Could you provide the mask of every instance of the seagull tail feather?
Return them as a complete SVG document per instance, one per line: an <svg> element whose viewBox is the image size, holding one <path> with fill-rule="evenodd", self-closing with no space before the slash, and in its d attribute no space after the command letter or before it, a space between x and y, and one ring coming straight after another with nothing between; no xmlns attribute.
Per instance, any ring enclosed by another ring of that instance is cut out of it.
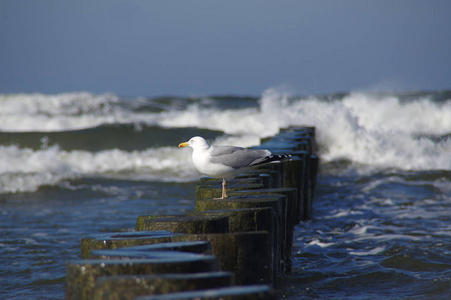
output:
<svg viewBox="0 0 451 300"><path fill-rule="evenodd" d="M291 159L291 155L270 155L263 158L256 160L249 165L250 166L256 166L264 164L273 163Z"/></svg>

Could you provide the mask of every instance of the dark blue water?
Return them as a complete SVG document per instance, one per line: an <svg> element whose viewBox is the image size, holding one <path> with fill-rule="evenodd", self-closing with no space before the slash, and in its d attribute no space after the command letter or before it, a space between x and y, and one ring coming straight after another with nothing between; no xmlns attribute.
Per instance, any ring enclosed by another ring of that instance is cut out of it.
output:
<svg viewBox="0 0 451 300"><path fill-rule="evenodd" d="M384 172L367 176L356 176L356 174L320 174L316 196L314 217L309 221L302 224L296 229L296 235L293 273L287 277L281 294L293 299L448 299L451 294L451 198L450 188L451 171L425 172Z"/></svg>
<svg viewBox="0 0 451 300"><path fill-rule="evenodd" d="M1 211L0 220L0 254L2 265L0 272L0 295L2 299L59 299L64 298L65 264L67 260L80 258L80 240L84 235L103 232L129 231L134 229L137 216L141 214L158 214L162 215L181 214L194 208L193 202L195 183L154 183L134 181L91 178L67 182L58 187L42 187L34 193L3 194L0 200Z"/></svg>
<svg viewBox="0 0 451 300"><path fill-rule="evenodd" d="M296 227L293 254L293 273L284 277L279 290L280 299L450 299L451 285L451 101L450 92L428 92L375 94L355 93L317 97L293 97L269 89L259 98L228 97L194 98L122 99L112 95L96 95L78 93L49 96L41 95L0 95L0 237L0 299L60 299L64 297L65 261L80 257L80 238L93 233L133 230L138 215L182 213L194 209L194 191L197 180L201 177L190 163L190 149L178 149L177 144L195 135L202 135L214 143L247 146L258 145L260 138L274 135L280 128L291 125L316 126L316 140L321 163L312 219Z"/></svg>

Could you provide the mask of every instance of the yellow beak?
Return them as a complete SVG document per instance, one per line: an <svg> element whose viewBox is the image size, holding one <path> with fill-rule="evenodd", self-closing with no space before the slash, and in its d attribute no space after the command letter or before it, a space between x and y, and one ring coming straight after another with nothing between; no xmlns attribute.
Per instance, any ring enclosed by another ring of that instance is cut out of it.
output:
<svg viewBox="0 0 451 300"><path fill-rule="evenodd" d="M188 142L182 142L184 143L180 143L178 147L184 147L189 146Z"/></svg>

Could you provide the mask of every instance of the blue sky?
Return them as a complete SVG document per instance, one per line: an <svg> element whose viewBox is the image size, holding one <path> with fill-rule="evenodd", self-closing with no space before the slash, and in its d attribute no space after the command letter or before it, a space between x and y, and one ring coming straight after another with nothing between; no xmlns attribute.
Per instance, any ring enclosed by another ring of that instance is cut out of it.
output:
<svg viewBox="0 0 451 300"><path fill-rule="evenodd" d="M317 94L357 90L434 90L451 88L451 1L384 0L374 1L245 1L215 1L83 0L71 1L49 0L0 0L0 93L43 93L50 94L79 91L98 93L111 92L121 96L206 95L259 95L269 87L287 87L299 94Z"/></svg>

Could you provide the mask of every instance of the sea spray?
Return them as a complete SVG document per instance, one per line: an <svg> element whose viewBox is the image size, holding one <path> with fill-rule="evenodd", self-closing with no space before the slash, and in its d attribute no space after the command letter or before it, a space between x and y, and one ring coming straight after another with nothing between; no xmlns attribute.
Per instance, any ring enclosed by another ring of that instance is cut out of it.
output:
<svg viewBox="0 0 451 300"><path fill-rule="evenodd" d="M174 147L151 148L141 151L125 151L117 149L113 149L96 152L80 151L81 150L66 151L62 150L57 146L36 150L14 146L0 146L0 193L23 192L33 192L43 185L54 185L64 181L84 177L128 178L134 180L161 181L175 181L179 182L196 180L200 177L192 165L186 163L190 158L188 152L180 151Z"/></svg>
<svg viewBox="0 0 451 300"><path fill-rule="evenodd" d="M43 131L58 131L71 130L94 127L101 124L118 122L123 118L120 110L117 105L121 100L113 94L95 95L88 93L67 93L57 95L29 94L0 95L0 101L1 105L0 114L0 130L12 132Z"/></svg>
<svg viewBox="0 0 451 300"><path fill-rule="evenodd" d="M352 93L344 97L331 97L324 99L315 97L299 98L291 98L284 94L280 94L272 90L264 93L261 102L263 111L271 111L278 116L275 121L279 126L298 125L308 124L316 127L321 159L325 162L344 160L378 169L383 168L394 168L408 170L435 170L451 168L451 140L443 137L438 144L433 140L436 135L451 134L451 100L436 102L424 97L403 102L398 96L378 96L370 94Z"/></svg>
<svg viewBox="0 0 451 300"><path fill-rule="evenodd" d="M4 297L26 299L40 295L47 298L63 299L66 261L79 257L79 239L86 234L130 230L135 226L136 216L144 214L167 215L183 214L193 209L195 184L201 175L192 167L191 151L177 148L178 143L196 135L206 136L212 144L227 144L247 147L259 144L259 139L278 131L280 127L304 125L315 126L321 165L315 196L312 219L297 225L294 238L293 272L285 277L279 288L284 299L343 298L391 298L448 299L450 271L450 224L449 220L450 196L450 92L370 93L365 92L302 97L268 88L260 98L243 97L139 98L127 99L111 96L75 93L66 100L67 94L38 96L39 109L15 110L11 119L5 111L17 103L0 101L0 216L1 220L0 253L3 259L0 292ZM35 102L36 95L8 95L19 102L28 97Z"/></svg>
<svg viewBox="0 0 451 300"><path fill-rule="evenodd" d="M64 180L87 176L117 176L154 181L178 181L197 180L200 176L190 162L190 153L176 148L178 143L191 137L184 134L182 128L196 128L205 132L214 131L225 133L209 141L215 144L233 145L248 147L258 145L261 138L273 135L283 127L308 125L316 127L316 139L322 164L345 162L359 172L377 172L388 169L411 170L445 170L451 168L451 102L444 93L377 94L360 92L345 94L300 97L281 92L276 89L267 89L259 99L246 98L242 106L240 98L194 98L122 99L112 94L96 95L85 93L74 93L55 95L26 94L12 95L1 95L0 128L8 140L0 140L0 168L1 192L33 191L44 185L54 185ZM127 132L128 142L124 145L116 130ZM137 142L145 137L157 139L145 144ZM165 140L169 129L179 129L171 132L171 143ZM69 147L63 149L58 144L58 139ZM33 138L40 147L31 147ZM74 128L87 130L74 133ZM194 129L190 135L198 135Z"/></svg>

